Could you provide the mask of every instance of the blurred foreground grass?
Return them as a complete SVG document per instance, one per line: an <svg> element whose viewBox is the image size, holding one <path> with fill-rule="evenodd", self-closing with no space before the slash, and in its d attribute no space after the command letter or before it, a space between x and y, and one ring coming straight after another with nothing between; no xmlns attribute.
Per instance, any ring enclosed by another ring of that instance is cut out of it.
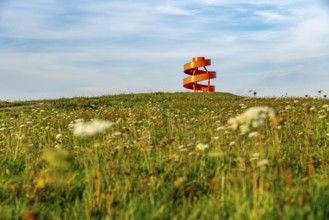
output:
<svg viewBox="0 0 329 220"><path fill-rule="evenodd" d="M151 93L149 94L133 94L88 98L78 97L69 99L43 100L43 105L14 109L0 108L0 219L6 219L271 219L324 219L329 217L329 101L325 99L299 98L245 98L223 93ZM242 133L229 127L227 121L255 106L267 106L276 111L276 123L267 120L261 127ZM78 123L90 122L93 118L113 123L101 132L91 135L81 136L73 130ZM18 103L24 105L38 104L38 101ZM0 107L9 107L10 103L1 102Z"/></svg>

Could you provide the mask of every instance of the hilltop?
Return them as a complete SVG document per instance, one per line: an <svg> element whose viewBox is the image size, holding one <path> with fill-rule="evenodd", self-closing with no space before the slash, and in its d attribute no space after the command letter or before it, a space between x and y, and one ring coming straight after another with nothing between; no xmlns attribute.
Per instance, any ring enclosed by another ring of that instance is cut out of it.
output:
<svg viewBox="0 0 329 220"><path fill-rule="evenodd" d="M10 103L4 101L0 110L0 184L1 218L14 218L37 219L35 218L82 219L239 219L323 219L329 216L328 206L329 134L328 126L329 112L329 100L306 98L260 98L242 97L226 93L150 93L146 94L128 94L94 97L80 97Z"/></svg>

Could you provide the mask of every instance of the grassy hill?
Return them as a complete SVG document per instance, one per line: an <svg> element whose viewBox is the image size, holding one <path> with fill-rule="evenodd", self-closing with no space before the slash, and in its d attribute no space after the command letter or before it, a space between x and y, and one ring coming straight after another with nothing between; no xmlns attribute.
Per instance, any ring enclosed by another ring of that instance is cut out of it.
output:
<svg viewBox="0 0 329 220"><path fill-rule="evenodd" d="M5 219L50 219L228 219L325 219L329 214L329 130L328 126L329 103L328 99L294 98L247 98L225 93L151 93L93 97L89 98L81 97L66 99L19 102L24 108L5 108L9 103L0 102L0 216Z"/></svg>
<svg viewBox="0 0 329 220"><path fill-rule="evenodd" d="M9 106L10 103L5 101L1 101L0 99L0 107L4 107Z"/></svg>

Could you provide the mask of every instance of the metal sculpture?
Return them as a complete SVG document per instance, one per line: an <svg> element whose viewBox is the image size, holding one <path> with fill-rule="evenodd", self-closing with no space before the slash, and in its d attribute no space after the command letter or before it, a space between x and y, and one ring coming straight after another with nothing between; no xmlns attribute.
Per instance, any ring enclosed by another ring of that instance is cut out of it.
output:
<svg viewBox="0 0 329 220"><path fill-rule="evenodd" d="M202 91L205 92L213 92L215 91L215 87L214 85L210 85L210 79L212 79L216 78L216 72L214 71L208 71L206 67L206 66L211 65L211 60L209 59L205 59L205 57L194 57L193 59L192 57L192 62L186 63L184 66L184 73L190 75L192 75L188 77L183 79L183 85L185 88L194 90L194 92ZM208 85L199 84L198 81L208 80ZM204 68L204 70L199 70L200 66Z"/></svg>

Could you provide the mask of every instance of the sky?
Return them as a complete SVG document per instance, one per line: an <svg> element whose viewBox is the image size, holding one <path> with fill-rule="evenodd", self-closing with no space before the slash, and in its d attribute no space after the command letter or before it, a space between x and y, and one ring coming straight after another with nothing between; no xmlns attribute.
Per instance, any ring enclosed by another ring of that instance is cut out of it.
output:
<svg viewBox="0 0 329 220"><path fill-rule="evenodd" d="M188 76L183 73L183 65L191 61L192 57L201 56L212 59L212 64L207 70L217 71L217 78L211 81L218 92L228 92L240 95L249 95L250 90L256 91L258 96L315 96L319 90L323 90L323 94L329 94L329 0L196 0L167 0L163 1L145 0L38 0L31 1L21 0L0 0L0 99L9 101L84 96L112 95L126 93L177 92L190 91L182 87L182 79Z"/></svg>

